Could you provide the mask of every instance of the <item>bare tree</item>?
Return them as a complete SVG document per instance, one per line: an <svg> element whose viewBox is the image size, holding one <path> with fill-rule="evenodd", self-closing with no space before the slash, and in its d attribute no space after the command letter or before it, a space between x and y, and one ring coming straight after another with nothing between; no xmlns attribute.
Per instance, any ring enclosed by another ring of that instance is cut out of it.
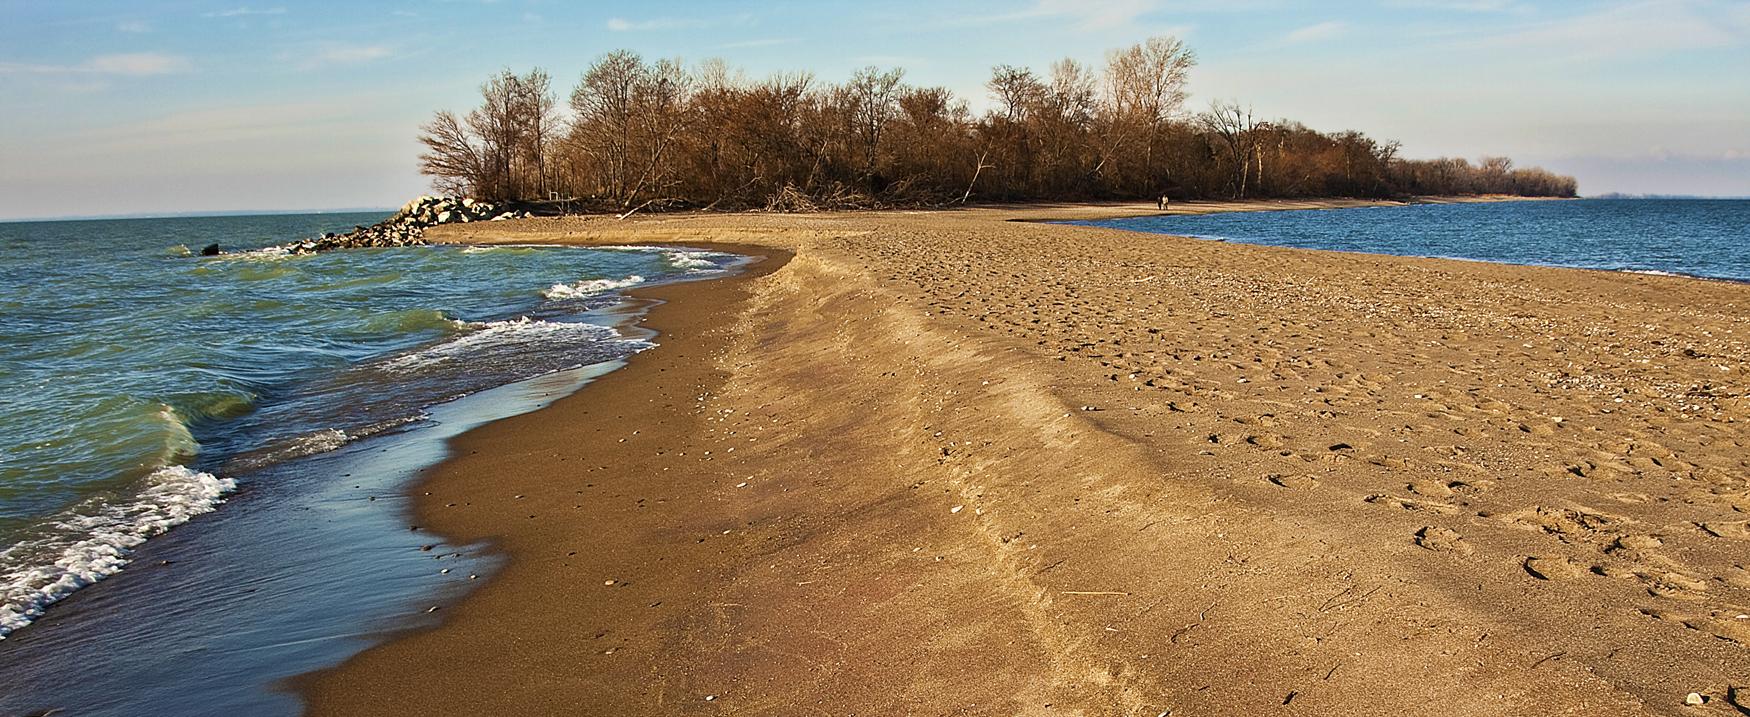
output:
<svg viewBox="0 0 1750 717"><path fill-rule="evenodd" d="M1413 193L1509 193L1573 195L1574 180L1491 157L1474 166L1462 160L1408 160L1398 157L1399 145L1353 132L1320 132L1290 121L1264 123L1237 102L1218 102L1194 117L1183 113L1193 53L1173 37L1157 37L1110 53L1098 69L1070 59L1054 63L1041 74L1024 67L996 66L988 82L993 107L976 117L946 89L907 87L899 70L864 68L840 85L820 85L807 73L779 74L753 83L719 59L688 68L675 61L648 61L626 50L602 56L583 73L563 106L555 99L550 77L542 70L496 72L481 88L480 105L468 112L440 112L420 128L420 168L440 191L511 200L561 191L579 203L624 214L651 206L758 207L797 209L967 202L974 191L991 200L1156 198L1167 190L1181 197L1390 196Z"/></svg>
<svg viewBox="0 0 1750 717"><path fill-rule="evenodd" d="M855 130L863 151L863 174L872 191L876 189L877 161L881 140L888 123L898 111L897 99L900 93L903 70L880 71L878 67L870 66L856 71L847 87Z"/></svg>
<svg viewBox="0 0 1750 717"><path fill-rule="evenodd" d="M431 122L423 126L419 141L428 148L421 156L421 172L435 177L434 184L441 190L494 199L523 199L540 187L554 112L546 74L537 69L522 77L504 69L481 86L482 104L460 120L449 112L438 112Z"/></svg>
<svg viewBox="0 0 1750 717"><path fill-rule="evenodd" d="M1136 159L1139 190L1151 193L1158 191L1156 173L1156 155L1164 130L1172 119L1180 113L1188 96L1187 86L1191 69L1197 64L1195 54L1178 39L1170 36L1156 36L1136 45L1109 53L1105 75L1106 95L1106 121L1101 128L1106 154L1113 156L1129 156ZM1132 152L1133 145L1140 145L1140 152Z"/></svg>
<svg viewBox="0 0 1750 717"><path fill-rule="evenodd" d="M545 198L550 187L547 163L548 148L556 139L559 123L556 99L551 89L551 77L543 70L537 67L516 81L514 101L518 115L518 122L523 128L521 150L522 159L531 165L536 177L531 188Z"/></svg>
<svg viewBox="0 0 1750 717"><path fill-rule="evenodd" d="M1226 102L1216 101L1211 104L1210 110L1199 116L1199 122L1206 130L1215 134L1229 150L1233 166L1233 177L1239 198L1245 199L1252 155L1256 148L1254 132L1257 126L1251 108L1243 108L1236 102Z"/></svg>
<svg viewBox="0 0 1750 717"><path fill-rule="evenodd" d="M1045 87L1031 70L1007 65L999 65L993 69L991 78L987 83L988 89L1001 106L1001 115L1010 123L1023 121L1028 110L1036 105L1045 94Z"/></svg>
<svg viewBox="0 0 1750 717"><path fill-rule="evenodd" d="M418 141L427 148L419 157L421 174L433 177L433 187L443 194L466 195L476 194L477 185L485 179L485 162L480 149L471 133L453 113L446 111L436 112L433 120L422 126Z"/></svg>

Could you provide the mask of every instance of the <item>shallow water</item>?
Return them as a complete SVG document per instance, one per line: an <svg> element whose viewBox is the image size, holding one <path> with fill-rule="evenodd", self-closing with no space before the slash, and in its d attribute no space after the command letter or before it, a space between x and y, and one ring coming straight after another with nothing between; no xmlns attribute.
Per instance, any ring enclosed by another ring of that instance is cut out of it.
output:
<svg viewBox="0 0 1750 717"><path fill-rule="evenodd" d="M366 643L348 635L382 628L437 589L483 569L464 548L433 547L407 525L399 490L423 467L441 458L443 439L473 424L540 406L651 343L631 322L641 306L614 293L623 287L722 274L741 260L733 255L668 248L420 247L292 256L254 249L376 220L376 215L293 215L0 224L0 401L0 638L0 714L54 706L85 714L292 712L297 703L266 688L272 680L335 662ZM185 251L213 241L234 253L207 259Z"/></svg>
<svg viewBox="0 0 1750 717"><path fill-rule="evenodd" d="M1750 282L1750 200L1597 200L1513 202L1155 216L1068 223L1257 244L1410 256L1441 257L1521 264L1666 273Z"/></svg>

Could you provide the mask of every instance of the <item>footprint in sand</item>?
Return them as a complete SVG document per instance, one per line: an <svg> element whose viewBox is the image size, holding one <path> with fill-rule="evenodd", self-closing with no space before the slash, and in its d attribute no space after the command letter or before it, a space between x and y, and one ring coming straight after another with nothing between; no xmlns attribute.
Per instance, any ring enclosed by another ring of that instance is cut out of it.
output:
<svg viewBox="0 0 1750 717"><path fill-rule="evenodd" d="M1660 621L1678 624L1688 629L1704 633L1716 638L1730 641L1739 645L1750 647L1750 618L1744 617L1745 613L1730 610L1712 611L1705 615L1675 613L1655 608L1642 608L1637 611L1643 615ZM1742 696L1750 697L1750 693Z"/></svg>
<svg viewBox="0 0 1750 717"><path fill-rule="evenodd" d="M1634 552L1651 550L1663 546L1663 541L1656 536L1641 534L1630 534L1617 537L1615 543L1605 551L1614 554L1626 552Z"/></svg>
<svg viewBox="0 0 1750 717"><path fill-rule="evenodd" d="M1243 438L1244 442L1253 446L1268 449L1278 449L1286 445L1282 437L1274 434L1264 433L1265 434L1248 435Z"/></svg>
<svg viewBox="0 0 1750 717"><path fill-rule="evenodd" d="M1406 485L1406 489L1413 493L1430 498L1439 499L1450 498L1455 493L1448 482L1426 479L1417 479L1411 481Z"/></svg>
<svg viewBox="0 0 1750 717"><path fill-rule="evenodd" d="M1725 583L1733 587L1746 590L1750 590L1750 570L1743 565L1735 565L1721 578Z"/></svg>
<svg viewBox="0 0 1750 717"><path fill-rule="evenodd" d="M1561 555L1530 556L1523 563L1524 569L1531 575L1542 580L1553 581L1569 580L1583 576L1589 572L1586 566Z"/></svg>
<svg viewBox="0 0 1750 717"><path fill-rule="evenodd" d="M1407 511L1425 511L1445 515L1455 514L1461 511L1459 507L1448 504L1400 497L1387 494L1371 494L1363 497L1363 501L1377 505L1394 506Z"/></svg>
<svg viewBox="0 0 1750 717"><path fill-rule="evenodd" d="M1706 582L1680 573L1668 572L1652 580L1647 589L1650 594L1673 599L1695 601L1705 599Z"/></svg>
<svg viewBox="0 0 1750 717"><path fill-rule="evenodd" d="M1505 521L1554 535L1568 541L1596 540L1598 533L1633 522L1627 518L1608 514L1588 508L1563 508L1543 506L1536 506L1530 509L1518 511L1502 516Z"/></svg>
<svg viewBox="0 0 1750 717"><path fill-rule="evenodd" d="M1279 474L1273 473L1264 477L1267 481L1280 487L1292 489L1311 489L1318 487L1318 479L1309 475L1299 474Z"/></svg>
<svg viewBox="0 0 1750 717"><path fill-rule="evenodd" d="M1469 555L1473 553L1473 548L1459 533L1447 528L1435 526L1425 526L1415 534L1415 543L1419 546L1428 550L1453 552L1463 555Z"/></svg>
<svg viewBox="0 0 1750 717"><path fill-rule="evenodd" d="M1697 527L1714 537L1750 540L1750 521L1709 521L1696 523Z"/></svg>

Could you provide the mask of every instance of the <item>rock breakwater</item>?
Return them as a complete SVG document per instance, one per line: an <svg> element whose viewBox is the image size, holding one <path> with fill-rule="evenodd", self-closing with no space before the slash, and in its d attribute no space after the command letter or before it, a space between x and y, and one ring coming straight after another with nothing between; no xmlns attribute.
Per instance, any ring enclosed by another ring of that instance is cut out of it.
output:
<svg viewBox="0 0 1750 717"><path fill-rule="evenodd" d="M468 198L421 196L402 206L397 212L381 222L368 226L361 225L349 232L324 234L319 237L281 245L276 250L293 254L315 253L339 249L392 247L424 245L428 243L424 236L425 229L442 224L527 218L533 215L528 210L506 202L496 203Z"/></svg>

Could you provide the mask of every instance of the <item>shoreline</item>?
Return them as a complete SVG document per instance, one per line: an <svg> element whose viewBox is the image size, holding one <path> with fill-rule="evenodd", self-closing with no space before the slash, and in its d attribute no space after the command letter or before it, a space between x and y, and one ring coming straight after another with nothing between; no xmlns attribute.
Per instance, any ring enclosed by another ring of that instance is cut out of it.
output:
<svg viewBox="0 0 1750 717"><path fill-rule="evenodd" d="M282 431L291 441L259 441L252 451L225 451L208 442L206 462L197 466L244 484L224 509L147 541L129 554L127 567L55 603L44 623L0 641L0 672L9 671L20 683L0 692L0 714L56 707L82 713L129 714L151 709L183 713L217 710L269 714L297 714L297 698L278 685L281 679L338 662L375 641L435 618L422 612L437 595L443 602L465 593L474 573L486 574L491 562L480 560L473 545L445 545L409 527L403 494L426 468L441 461L447 436L507 415L533 410L619 364L619 359L594 360L652 335L637 324L650 301L602 299L566 303L545 316L612 329L617 338L581 345L570 340L527 345L509 374L476 365L469 381L445 381L446 394L428 394L404 383L396 389L407 402L371 401L354 415L305 417L312 429ZM697 258L663 255L638 264L678 262L672 272L639 271L658 285L700 277ZM368 363L373 366L445 348L477 332L455 331ZM587 365L541 373L540 357L555 350ZM320 376L306 384L287 383L282 395L323 396ZM389 430L358 430L350 423L321 419L375 417ZM478 261L452 247L433 251L465 261ZM548 282L509 282L533 294ZM598 252L617 267L625 252ZM741 261L713 260L731 271ZM340 440L312 443L307 436ZM520 314L485 319L519 320ZM525 252L506 252L518 262Z"/></svg>
<svg viewBox="0 0 1750 717"><path fill-rule="evenodd" d="M450 543L487 545L484 553L498 561L497 569L474 590L455 597L464 604L499 586L508 571L523 567L511 558L514 553L491 528L472 522L457 523L447 512L451 501L438 501L434 484L456 480L457 471L473 470L466 459L499 440L503 434L518 435L523 423L540 424L561 416L590 413L598 402L618 400L626 404L635 404L635 397L648 390L647 382L697 379L663 358L677 354L680 359L711 349L698 335L723 329L710 326L712 316L679 319L677 310L697 302L735 303L742 284L778 270L791 259L789 253L768 247L715 243L700 245L663 241L660 245L732 253L751 259L730 275L702 280L677 281L632 288L621 292L630 300L644 305L637 327L658 337L657 347L630 356L620 368L595 378L590 384L538 410L520 414L479 426L450 440L449 455L406 488L415 520ZM360 652L343 663L287 680L287 688L302 695L308 712L337 711L344 713L374 712L405 713L408 704L378 701L374 695L366 695L364 704L341 696L331 697L318 690L334 675L361 670L356 664L366 655ZM420 625L384 634L391 644L417 640L450 626L455 618L452 611L444 608L436 625ZM645 418L662 412L646 408ZM660 377L648 377L653 364ZM601 426L591 423L588 427L599 432ZM452 606L441 603L433 610Z"/></svg>
<svg viewBox="0 0 1750 717"><path fill-rule="evenodd" d="M627 367L551 407L469 432L426 485L435 527L502 546L508 567L445 614L442 626L385 643L300 683L314 713L467 712L489 709L638 713L799 711L816 701L878 712L1201 714L1294 706L1316 714L1397 713L1432 704L1475 715L1567 710L1666 715L1692 690L1720 701L1750 680L1741 660L1750 635L1732 611L1750 603L1750 580L1728 536L1750 506L1734 448L1745 444L1742 345L1749 297L1740 285L1595 271L1174 240L1143 246L1127 231L1008 222L1003 209L954 212L572 219L446 230L448 239L499 242L679 244L741 252L723 241L792 253L756 275L652 289L663 300L647 321L668 339ZM1672 391L1691 376L1713 381L1709 397Z"/></svg>

